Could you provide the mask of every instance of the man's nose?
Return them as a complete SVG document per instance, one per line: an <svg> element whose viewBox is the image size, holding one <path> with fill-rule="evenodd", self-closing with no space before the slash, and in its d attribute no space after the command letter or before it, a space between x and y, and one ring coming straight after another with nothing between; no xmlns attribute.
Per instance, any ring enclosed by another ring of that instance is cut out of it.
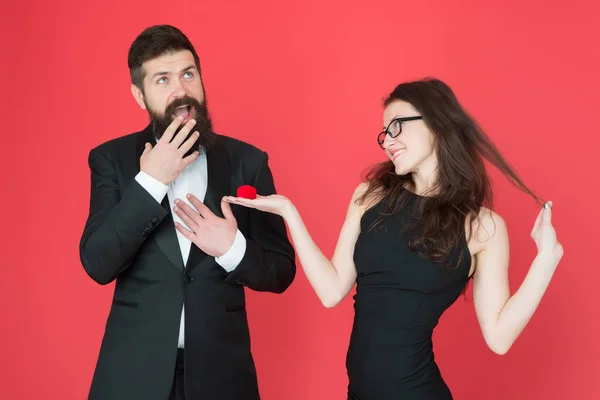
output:
<svg viewBox="0 0 600 400"><path fill-rule="evenodd" d="M173 91L172 96L176 98L180 98L186 96L187 92L184 85L183 84L180 80L175 80L173 83Z"/></svg>

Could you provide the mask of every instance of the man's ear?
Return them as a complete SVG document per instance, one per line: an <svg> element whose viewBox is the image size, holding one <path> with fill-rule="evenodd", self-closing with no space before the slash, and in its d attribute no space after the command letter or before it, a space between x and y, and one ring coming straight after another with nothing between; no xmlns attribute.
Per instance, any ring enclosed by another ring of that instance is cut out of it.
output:
<svg viewBox="0 0 600 400"><path fill-rule="evenodd" d="M146 110L146 105L144 101L144 95L142 91L139 87L132 83L131 87L131 91L134 98L138 104L142 109Z"/></svg>

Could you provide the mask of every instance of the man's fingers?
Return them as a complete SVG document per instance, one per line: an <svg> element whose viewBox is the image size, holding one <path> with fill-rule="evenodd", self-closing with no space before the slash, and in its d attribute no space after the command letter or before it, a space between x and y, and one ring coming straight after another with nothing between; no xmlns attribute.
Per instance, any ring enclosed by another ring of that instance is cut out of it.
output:
<svg viewBox="0 0 600 400"><path fill-rule="evenodd" d="M151 144L147 142L145 145L143 153L142 152L142 157L149 153L152 149L152 145Z"/></svg>
<svg viewBox="0 0 600 400"><path fill-rule="evenodd" d="M199 133L196 131L191 134L188 138L179 148L179 152L182 156L186 154L194 145L199 137Z"/></svg>
<svg viewBox="0 0 600 400"><path fill-rule="evenodd" d="M204 218L209 218L213 216L215 216L214 215L206 205L205 205L198 199L193 195L189 193L186 197L190 202L198 211L199 214Z"/></svg>
<svg viewBox="0 0 600 400"><path fill-rule="evenodd" d="M200 224L202 220L202 215L197 212L184 202L185 201L177 200L174 209L175 212L181 219L192 231L197 232Z"/></svg>
<svg viewBox="0 0 600 400"><path fill-rule="evenodd" d="M175 136L171 142L171 144L179 148L193 128L195 126L196 122L193 118L191 120L187 122Z"/></svg>
<svg viewBox="0 0 600 400"><path fill-rule="evenodd" d="M158 141L161 143L170 143L173 136L175 132L180 125L182 123L183 119L182 117L176 117L171 123L165 131L161 137L162 138Z"/></svg>
<svg viewBox="0 0 600 400"><path fill-rule="evenodd" d="M200 153L197 151L195 151L195 152L188 156L183 159L183 163L184 167L183 169L187 168L192 162L198 158Z"/></svg>
<svg viewBox="0 0 600 400"><path fill-rule="evenodd" d="M226 200L224 197L221 203L221 208L223 215L224 216L226 220L235 220L235 217L231 209L230 205Z"/></svg>
<svg viewBox="0 0 600 400"><path fill-rule="evenodd" d="M188 240L193 241L194 237L194 233L191 231L182 226L179 222L175 222L175 226L178 231L185 236Z"/></svg>

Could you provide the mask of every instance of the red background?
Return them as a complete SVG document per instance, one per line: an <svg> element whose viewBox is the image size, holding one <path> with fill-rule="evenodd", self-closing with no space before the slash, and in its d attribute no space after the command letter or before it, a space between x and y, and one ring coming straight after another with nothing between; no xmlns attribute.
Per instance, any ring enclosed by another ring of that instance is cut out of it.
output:
<svg viewBox="0 0 600 400"><path fill-rule="evenodd" d="M2 177L4 241L0 287L3 327L0 331L0 399L83 399L89 387L112 294L112 286L100 287L85 275L78 258L78 243L87 214L89 195L88 150L101 142L141 129L148 120L130 95L126 58L129 45L141 30L154 23L173 23L189 35L200 55L209 104L218 132L251 142L269 152L278 190L295 201L317 243L328 256L332 252L353 190L364 168L384 158L375 141L382 124L381 100L399 82L431 75L447 81L528 184L541 196L554 201L554 223L566 253L535 316L506 357L493 354L483 342L470 299L460 299L443 317L434 337L436 358L457 399L598 399L598 305L599 255L596 228L598 224L598 92L600 88L598 6L591 2L507 1L490 6L478 1L328 1L217 1L59 2L29 0L3 4L0 27L3 113ZM248 293L250 322L261 391L265 400L344 399L347 381L344 362L353 315L351 296L335 309L323 309L300 268L296 281L284 295ZM490 171L495 183L497 211L506 219L511 237L511 289L518 288L536 252L529 234L538 210L533 200L509 185L496 171Z"/></svg>

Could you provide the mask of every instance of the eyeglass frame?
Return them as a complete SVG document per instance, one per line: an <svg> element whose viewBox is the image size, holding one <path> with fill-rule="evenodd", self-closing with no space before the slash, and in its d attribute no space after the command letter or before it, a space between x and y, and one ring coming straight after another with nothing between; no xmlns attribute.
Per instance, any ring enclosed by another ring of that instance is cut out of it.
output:
<svg viewBox="0 0 600 400"><path fill-rule="evenodd" d="M392 119L386 128L378 134L377 139L379 146L383 149L385 149L384 145L386 135L388 135L392 138L398 137L402 132L402 123L404 122L416 120L422 120L424 116L413 116L409 117L399 117ZM394 136L392 134L389 130L389 128L394 122L399 122L399 129L398 133ZM383 134L383 140L381 138Z"/></svg>

